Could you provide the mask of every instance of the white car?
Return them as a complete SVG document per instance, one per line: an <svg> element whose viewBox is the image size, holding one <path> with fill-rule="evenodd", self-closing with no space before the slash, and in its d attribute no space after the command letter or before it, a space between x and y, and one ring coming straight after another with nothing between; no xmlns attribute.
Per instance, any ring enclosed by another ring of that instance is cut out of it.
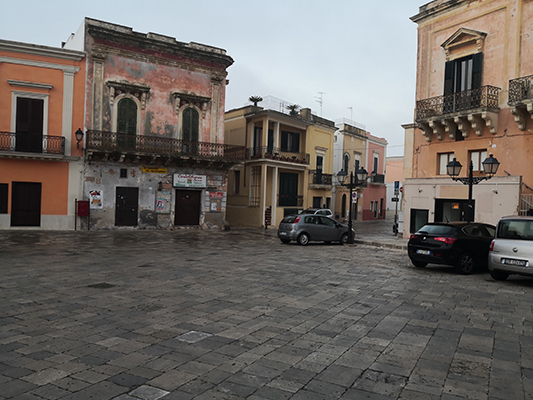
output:
<svg viewBox="0 0 533 400"><path fill-rule="evenodd" d="M302 211L300 214L314 214L319 215L330 216L330 218L333 214L331 210L330 209L320 208L309 208L307 209Z"/></svg>
<svg viewBox="0 0 533 400"><path fill-rule="evenodd" d="M488 268L492 277L496 280L506 280L510 274L516 274L528 276L533 276L533 217L511 216L501 218L498 223L494 239L492 241L489 250Z"/></svg>

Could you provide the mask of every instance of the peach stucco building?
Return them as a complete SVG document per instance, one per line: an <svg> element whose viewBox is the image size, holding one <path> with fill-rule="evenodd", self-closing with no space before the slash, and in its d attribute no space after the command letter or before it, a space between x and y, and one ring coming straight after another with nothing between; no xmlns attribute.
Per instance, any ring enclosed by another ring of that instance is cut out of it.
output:
<svg viewBox="0 0 533 400"><path fill-rule="evenodd" d="M533 39L531 21L533 17L533 2L518 0L436 0L420 7L419 13L411 18L418 26L418 44L415 123L405 125L404 190L404 236L414 231L426 222L464 219L467 211L468 186L452 180L446 173L446 165L455 158L463 165L460 176L465 178L471 161L475 177L483 177L482 163L491 153L501 164L497 173L491 180L484 180L473 186L473 214L476 221L496 223L501 216L511 214L526 214L532 207L533 170L529 166L533 145L533 84Z"/></svg>
<svg viewBox="0 0 533 400"><path fill-rule="evenodd" d="M0 40L0 229L74 229L76 199L81 197L80 177L83 168L82 147L77 145L75 133L78 128L83 128L85 77L85 57L83 52L10 41Z"/></svg>

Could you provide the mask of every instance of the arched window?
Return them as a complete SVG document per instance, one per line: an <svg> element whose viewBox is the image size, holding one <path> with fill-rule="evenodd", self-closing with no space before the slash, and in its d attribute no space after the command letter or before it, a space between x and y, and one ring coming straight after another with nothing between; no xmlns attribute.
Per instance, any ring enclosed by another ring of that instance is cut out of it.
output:
<svg viewBox="0 0 533 400"><path fill-rule="evenodd" d="M182 140L187 141L197 142L199 135L199 113L193 108L188 108L183 111L182 134Z"/></svg>
<svg viewBox="0 0 533 400"><path fill-rule="evenodd" d="M347 173L349 172L349 156L350 155L346 154L344 156L344 166L343 170Z"/></svg>
<svg viewBox="0 0 533 400"><path fill-rule="evenodd" d="M137 105L132 99L128 98L123 98L118 102L117 117L117 133L119 133L135 135L137 131Z"/></svg>
<svg viewBox="0 0 533 400"><path fill-rule="evenodd" d="M135 148L137 128L137 104L131 98L122 98L117 105L117 133L122 134L123 135L118 135L117 144L120 148Z"/></svg>

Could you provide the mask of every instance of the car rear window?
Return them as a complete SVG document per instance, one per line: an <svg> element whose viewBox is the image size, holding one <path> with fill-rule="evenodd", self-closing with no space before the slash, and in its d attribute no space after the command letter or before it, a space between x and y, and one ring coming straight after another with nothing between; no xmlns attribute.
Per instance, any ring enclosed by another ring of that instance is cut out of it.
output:
<svg viewBox="0 0 533 400"><path fill-rule="evenodd" d="M533 220L503 220L499 222L497 230L497 238L510 239L529 240L533 240Z"/></svg>
<svg viewBox="0 0 533 400"><path fill-rule="evenodd" d="M425 233L431 235L449 235L455 232L456 228L452 226L444 225L426 225L419 229L418 233Z"/></svg>
<svg viewBox="0 0 533 400"><path fill-rule="evenodd" d="M282 223L294 223L294 222L297 217L298 216L289 216L285 217L282 221Z"/></svg>

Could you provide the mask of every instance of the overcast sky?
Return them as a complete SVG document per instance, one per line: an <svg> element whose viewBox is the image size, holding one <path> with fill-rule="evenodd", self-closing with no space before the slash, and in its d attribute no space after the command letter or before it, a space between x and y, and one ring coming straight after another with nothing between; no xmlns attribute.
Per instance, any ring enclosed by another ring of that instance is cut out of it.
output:
<svg viewBox="0 0 533 400"><path fill-rule="evenodd" d="M247 105L250 95L273 96L312 110L320 116L332 120L347 118L364 125L373 135L388 139L388 156L403 155L403 131L401 124L412 123L415 100L416 45L417 26L408 18L418 13L418 8L430 0L305 0L213 0L109 1L95 0L84 2L52 0L33 0L27 1L1 0L0 31L1 39L58 47L79 27L85 16L131 27L139 33L154 32L173 37L182 42L196 42L223 48L234 60L234 64L228 69L230 84L227 88L226 110ZM322 96L322 107L317 100Z"/></svg>

